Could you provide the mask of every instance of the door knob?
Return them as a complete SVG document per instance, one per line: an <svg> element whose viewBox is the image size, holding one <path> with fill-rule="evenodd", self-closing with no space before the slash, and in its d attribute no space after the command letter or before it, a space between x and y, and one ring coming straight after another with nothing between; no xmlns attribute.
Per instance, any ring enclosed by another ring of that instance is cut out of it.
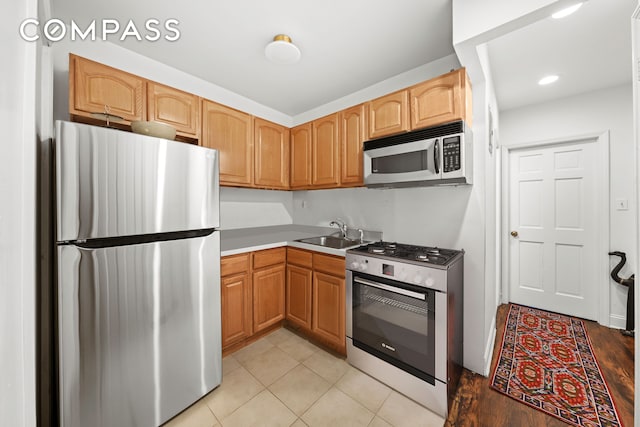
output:
<svg viewBox="0 0 640 427"><path fill-rule="evenodd" d="M516 231L511 231L511 236L516 237L518 237L518 232Z"/></svg>

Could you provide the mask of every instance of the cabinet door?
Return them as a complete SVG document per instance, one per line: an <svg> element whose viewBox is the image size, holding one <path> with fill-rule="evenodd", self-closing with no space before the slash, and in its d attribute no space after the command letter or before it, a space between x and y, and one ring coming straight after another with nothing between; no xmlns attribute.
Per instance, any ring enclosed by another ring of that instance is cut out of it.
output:
<svg viewBox="0 0 640 427"><path fill-rule="evenodd" d="M251 328L251 290L248 273L234 276L225 277L221 279L221 306L222 328L222 347L225 348L230 345L249 337L252 333Z"/></svg>
<svg viewBox="0 0 640 427"><path fill-rule="evenodd" d="M310 330L312 321L311 317L312 287L312 270L292 265L287 265L286 292L286 319L295 324L300 326L305 329Z"/></svg>
<svg viewBox="0 0 640 427"><path fill-rule="evenodd" d="M467 111L470 106L470 100L466 99L467 78L464 69L459 69L419 84L410 89L411 105L411 128L415 129L442 124L457 120L466 120L467 122L471 119L471 115L467 116Z"/></svg>
<svg viewBox="0 0 640 427"><path fill-rule="evenodd" d="M340 113L340 131L341 177L340 181L342 186L359 186L363 185L363 144L366 138L365 135L366 130L364 105L359 105L345 110Z"/></svg>
<svg viewBox="0 0 640 427"><path fill-rule="evenodd" d="M252 140L253 135L252 116L207 100L203 100L202 108L203 116L201 145L219 150L219 156L220 184L234 186L248 186L252 185L253 157Z"/></svg>
<svg viewBox="0 0 640 427"><path fill-rule="evenodd" d="M254 122L254 162L255 166L254 175L254 185L262 187L284 189L289 189L289 130L283 126L278 125L255 117Z"/></svg>
<svg viewBox="0 0 640 427"><path fill-rule="evenodd" d="M334 344L339 348L344 350L345 346L345 278L314 271L313 284L313 301L312 314L313 312L312 331L318 336Z"/></svg>
<svg viewBox="0 0 640 427"><path fill-rule="evenodd" d="M254 333L262 330L284 319L285 297L285 265L281 264L253 272L253 313Z"/></svg>
<svg viewBox="0 0 640 427"><path fill-rule="evenodd" d="M91 113L107 113L121 117L126 121L146 120L145 79L74 55L70 55L69 80L70 89L69 106L71 115L78 115L92 117Z"/></svg>
<svg viewBox="0 0 640 427"><path fill-rule="evenodd" d="M408 90L403 90L373 100L367 103L368 115L368 138L371 139L408 131L409 129L409 113Z"/></svg>
<svg viewBox="0 0 640 427"><path fill-rule="evenodd" d="M306 188L310 186L312 182L311 169L312 171L312 123L307 123L291 129L290 153L291 157L290 184L292 189L301 188Z"/></svg>
<svg viewBox="0 0 640 427"><path fill-rule="evenodd" d="M199 131L200 102L198 96L191 94L163 85L153 82L147 82L147 100L148 120L162 122L170 125L176 128L177 132L183 134L197 138Z"/></svg>
<svg viewBox="0 0 640 427"><path fill-rule="evenodd" d="M339 163L339 149L338 114L332 114L332 115L313 121L312 156L313 167L312 168L312 185L323 187L338 186L340 176Z"/></svg>

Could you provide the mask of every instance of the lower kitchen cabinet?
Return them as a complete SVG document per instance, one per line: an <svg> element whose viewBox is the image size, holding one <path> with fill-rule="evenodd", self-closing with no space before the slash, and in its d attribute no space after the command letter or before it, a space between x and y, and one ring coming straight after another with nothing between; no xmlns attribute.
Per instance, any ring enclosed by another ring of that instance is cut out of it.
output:
<svg viewBox="0 0 640 427"><path fill-rule="evenodd" d="M292 248L288 248L287 259L287 287L286 320L292 326L299 329L303 333L342 354L346 354L345 331L345 258Z"/></svg>
<svg viewBox="0 0 640 427"><path fill-rule="evenodd" d="M221 301L222 333L222 345L223 349L244 340L252 335L252 303L251 280L248 272L250 263L249 253L221 258Z"/></svg>
<svg viewBox="0 0 640 427"><path fill-rule="evenodd" d="M313 279L313 305L312 309L313 313L312 332L326 341L335 345L337 349L345 348L345 281L344 274L340 277L318 272L314 272Z"/></svg>
<svg viewBox="0 0 640 427"><path fill-rule="evenodd" d="M222 346L223 352L228 353L240 348L258 338L263 334L281 325L284 318L285 304L285 293L286 247L278 248L221 257L221 292Z"/></svg>
<svg viewBox="0 0 640 427"><path fill-rule="evenodd" d="M279 322L284 319L284 309L285 293L284 289L285 279L285 265L284 263L277 265L262 269L253 273L253 322L254 332L259 332Z"/></svg>
<svg viewBox="0 0 640 427"><path fill-rule="evenodd" d="M312 310L312 285L313 271L308 268L301 267L294 265L287 265L286 296L286 317L288 321L310 332L312 320L311 316Z"/></svg>

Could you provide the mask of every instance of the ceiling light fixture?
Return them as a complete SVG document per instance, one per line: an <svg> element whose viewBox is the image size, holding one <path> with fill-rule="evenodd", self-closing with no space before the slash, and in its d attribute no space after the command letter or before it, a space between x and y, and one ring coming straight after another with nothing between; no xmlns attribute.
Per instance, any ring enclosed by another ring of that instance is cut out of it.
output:
<svg viewBox="0 0 640 427"><path fill-rule="evenodd" d="M560 19L568 16L574 13L575 12L582 6L583 2L581 2L561 10L553 14L552 13L552 17L556 19Z"/></svg>
<svg viewBox="0 0 640 427"><path fill-rule="evenodd" d="M553 83L557 81L559 77L556 75L548 75L539 80L538 83L540 85L547 85Z"/></svg>
<svg viewBox="0 0 640 427"><path fill-rule="evenodd" d="M269 43L265 48L265 56L272 62L283 64L292 64L300 60L301 53L298 47L292 43L291 37L283 34L279 34L274 37L272 42Z"/></svg>

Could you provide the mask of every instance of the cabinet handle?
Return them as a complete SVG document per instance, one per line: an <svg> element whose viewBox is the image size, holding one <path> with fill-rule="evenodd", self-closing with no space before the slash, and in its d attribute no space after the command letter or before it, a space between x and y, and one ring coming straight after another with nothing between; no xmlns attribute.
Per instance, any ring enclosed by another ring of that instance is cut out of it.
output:
<svg viewBox="0 0 640 427"><path fill-rule="evenodd" d="M510 233L512 237L518 237L518 232L516 231L511 231L511 233Z"/></svg>

